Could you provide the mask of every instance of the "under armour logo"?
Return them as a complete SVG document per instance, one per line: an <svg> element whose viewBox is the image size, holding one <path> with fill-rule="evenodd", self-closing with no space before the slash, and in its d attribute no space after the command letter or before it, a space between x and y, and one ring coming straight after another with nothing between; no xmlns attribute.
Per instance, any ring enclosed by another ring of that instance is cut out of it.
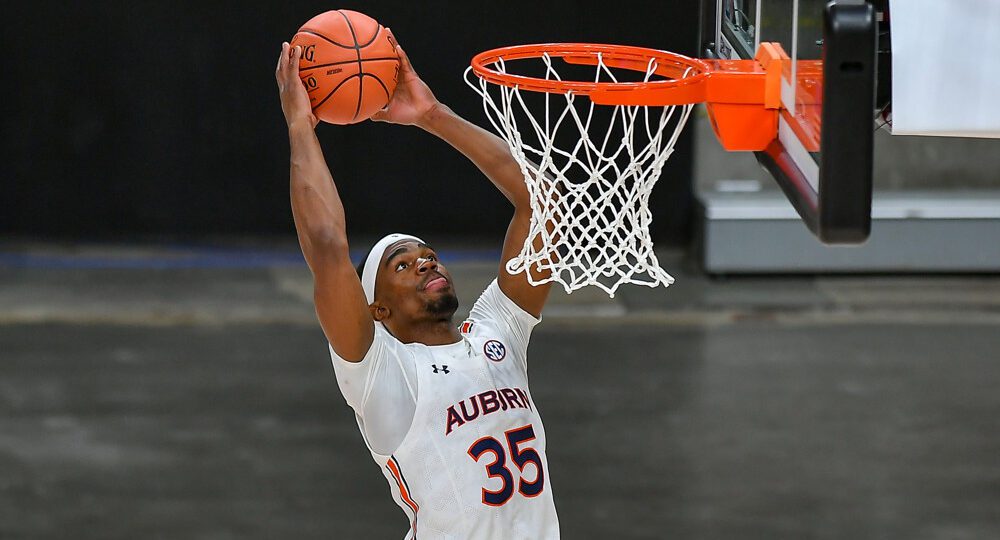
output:
<svg viewBox="0 0 1000 540"><path fill-rule="evenodd" d="M440 368L439 369L437 365L432 365L433 369L433 372L436 373L442 372L446 374L448 374L449 373L448 366L444 365Z"/></svg>

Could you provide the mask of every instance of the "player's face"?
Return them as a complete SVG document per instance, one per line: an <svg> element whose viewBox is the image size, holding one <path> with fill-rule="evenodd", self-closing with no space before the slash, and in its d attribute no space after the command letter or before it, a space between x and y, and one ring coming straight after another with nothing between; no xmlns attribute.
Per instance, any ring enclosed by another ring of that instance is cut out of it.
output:
<svg viewBox="0 0 1000 540"><path fill-rule="evenodd" d="M434 249L424 244L411 240L402 240L391 245L387 248L380 265L376 298L386 303L392 311L403 319L451 318L458 306L458 300L453 288L450 274L440 262Z"/></svg>

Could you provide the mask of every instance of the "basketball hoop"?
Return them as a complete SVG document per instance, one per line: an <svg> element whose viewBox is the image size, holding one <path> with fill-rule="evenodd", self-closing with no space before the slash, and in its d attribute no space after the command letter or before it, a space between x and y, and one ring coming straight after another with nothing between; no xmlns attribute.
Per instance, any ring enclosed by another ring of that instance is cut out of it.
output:
<svg viewBox="0 0 1000 540"><path fill-rule="evenodd" d="M482 96L486 115L497 132L505 139L525 178L532 207L530 230L520 253L504 264L511 274L524 272L532 286L556 281L569 293L592 284L613 296L620 285L627 283L650 286L668 286L675 280L659 266L650 235L649 198L695 104L708 101L714 129L726 149L762 149L775 137L780 102L780 72L779 55L744 61L700 60L668 52L637 47L593 44L545 44L505 47L476 54L465 74L466 83ZM591 81L567 80L557 72L556 58L568 65L595 66ZM512 67L524 68L529 61L542 75L535 77L512 71ZM522 94L522 90L541 94L541 103L528 104L533 98ZM541 109L538 118L531 109Z"/></svg>

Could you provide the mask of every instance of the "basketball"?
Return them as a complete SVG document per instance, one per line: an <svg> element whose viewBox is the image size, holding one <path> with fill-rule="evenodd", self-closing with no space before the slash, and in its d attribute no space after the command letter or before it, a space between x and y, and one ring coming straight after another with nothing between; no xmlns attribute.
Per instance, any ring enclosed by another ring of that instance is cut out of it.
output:
<svg viewBox="0 0 1000 540"><path fill-rule="evenodd" d="M352 124L366 120L388 103L396 86L399 64L394 41L385 27L367 15L351 10L331 10L309 19L297 32L289 44L303 48L298 71L306 87L314 114L321 120L333 124Z"/></svg>

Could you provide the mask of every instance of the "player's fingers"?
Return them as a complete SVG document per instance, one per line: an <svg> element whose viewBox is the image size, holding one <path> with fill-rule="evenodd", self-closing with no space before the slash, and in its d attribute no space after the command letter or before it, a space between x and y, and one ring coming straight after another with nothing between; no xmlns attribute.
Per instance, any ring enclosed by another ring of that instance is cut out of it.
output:
<svg viewBox="0 0 1000 540"><path fill-rule="evenodd" d="M302 53L302 46L290 46L286 63L285 72L286 81L294 81L297 76L299 64L299 60Z"/></svg>
<svg viewBox="0 0 1000 540"><path fill-rule="evenodd" d="M397 55L400 59L401 67L412 70L412 66L405 52L399 44L394 35L391 28L386 28L386 31L390 37L391 40L394 45Z"/></svg>
<svg viewBox="0 0 1000 540"><path fill-rule="evenodd" d="M286 61L288 54L288 49L289 45L287 42L283 42L281 48L276 69L276 77L280 80L282 73L287 62Z"/></svg>
<svg viewBox="0 0 1000 540"><path fill-rule="evenodd" d="M400 59L400 63L402 68L409 71L414 71L411 63L406 53L401 46L397 45L396 51Z"/></svg>
<svg viewBox="0 0 1000 540"><path fill-rule="evenodd" d="M296 73L298 65L295 55L295 51L297 47L292 46L289 44L285 50L284 64L283 69L283 76L286 82L294 80L291 77Z"/></svg>

